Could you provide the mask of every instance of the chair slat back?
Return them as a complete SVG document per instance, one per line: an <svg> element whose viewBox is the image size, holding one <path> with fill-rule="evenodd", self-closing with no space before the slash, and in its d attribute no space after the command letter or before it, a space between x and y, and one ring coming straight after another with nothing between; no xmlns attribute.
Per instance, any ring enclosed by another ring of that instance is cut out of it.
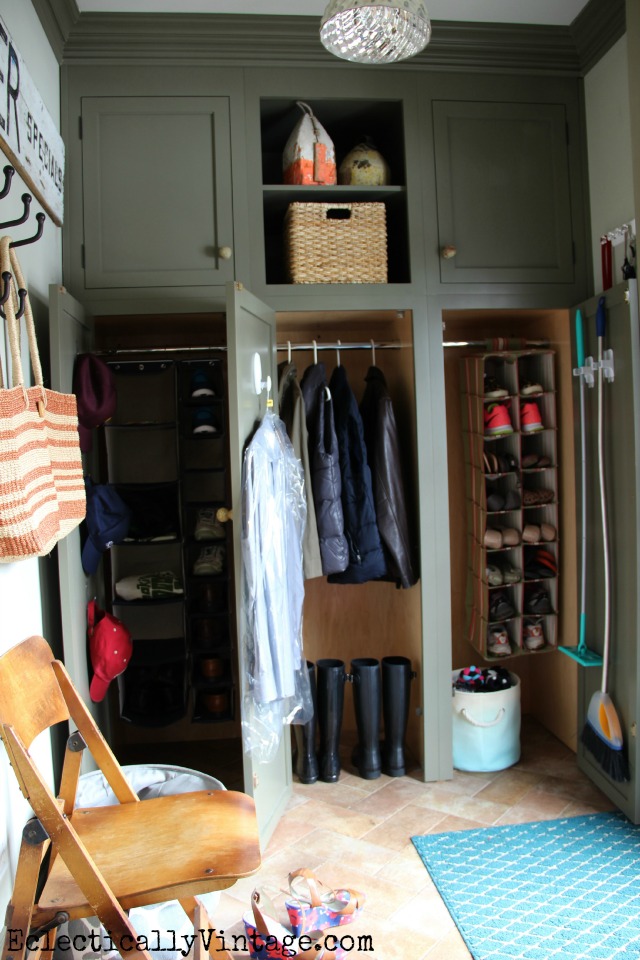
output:
<svg viewBox="0 0 640 960"><path fill-rule="evenodd" d="M59 722L69 719L69 712L52 666L54 656L48 644L42 637L32 636L13 647L0 657L0 723L10 725L20 738L27 750L35 737L44 730Z"/></svg>

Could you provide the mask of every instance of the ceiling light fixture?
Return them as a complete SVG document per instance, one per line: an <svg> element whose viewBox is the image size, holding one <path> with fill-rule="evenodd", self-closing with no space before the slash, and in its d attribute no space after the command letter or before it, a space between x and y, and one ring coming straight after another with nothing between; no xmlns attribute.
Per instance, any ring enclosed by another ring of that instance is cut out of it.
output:
<svg viewBox="0 0 640 960"><path fill-rule="evenodd" d="M320 35L323 46L336 56L355 63L376 64L391 63L414 56L426 47L431 35L431 26L425 6L420 0L331 0L326 9L321 24Z"/></svg>

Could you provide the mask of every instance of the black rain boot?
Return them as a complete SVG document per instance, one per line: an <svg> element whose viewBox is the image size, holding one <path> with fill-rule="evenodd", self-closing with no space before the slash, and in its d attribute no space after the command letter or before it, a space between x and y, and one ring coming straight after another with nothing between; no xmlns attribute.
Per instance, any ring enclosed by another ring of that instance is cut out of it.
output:
<svg viewBox="0 0 640 960"><path fill-rule="evenodd" d="M343 716L344 686L346 677L344 661L336 659L319 659L317 663L317 682L319 745L318 757L319 761L319 777L324 782L338 782L340 771L339 742Z"/></svg>
<svg viewBox="0 0 640 960"><path fill-rule="evenodd" d="M317 706L316 695L315 669L313 662L306 660L309 676L309 680L313 705L314 713L310 720L305 724L292 724L297 750L294 769L301 783L308 784L316 782L318 778L318 763L315 745Z"/></svg>
<svg viewBox="0 0 640 960"><path fill-rule="evenodd" d="M386 775L394 777L405 776L404 740L407 726L409 710L410 686L412 674L410 659L400 656L390 656L382 658L382 702L385 736L382 746L382 769Z"/></svg>
<svg viewBox="0 0 640 960"><path fill-rule="evenodd" d="M354 693L354 702L359 742L353 753L352 759L358 769L359 775L364 779L375 779L381 775L380 736L381 703L380 666L378 659L366 658L351 660L351 670Z"/></svg>

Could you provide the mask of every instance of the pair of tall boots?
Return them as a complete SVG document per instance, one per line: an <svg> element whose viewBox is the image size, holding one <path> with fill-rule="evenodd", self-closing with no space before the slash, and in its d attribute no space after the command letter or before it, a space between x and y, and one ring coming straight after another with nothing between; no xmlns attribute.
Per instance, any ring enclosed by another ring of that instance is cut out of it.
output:
<svg viewBox="0 0 640 960"><path fill-rule="evenodd" d="M337 782L340 772L339 743L343 717L344 685L348 679L353 683L355 712L358 740L352 759L363 779L375 779L383 772L390 776L403 776L405 772L404 741L408 718L411 674L411 661L406 657L388 656L379 661L372 658L359 658L351 661L351 674L346 674L344 661L334 659L320 659L316 665L307 660L314 711L312 719L306 725L293 725L297 748L295 771L302 783L312 783L319 779L325 782ZM385 740L381 743L379 737L381 716L384 720ZM316 728L318 732L318 747L316 751Z"/></svg>

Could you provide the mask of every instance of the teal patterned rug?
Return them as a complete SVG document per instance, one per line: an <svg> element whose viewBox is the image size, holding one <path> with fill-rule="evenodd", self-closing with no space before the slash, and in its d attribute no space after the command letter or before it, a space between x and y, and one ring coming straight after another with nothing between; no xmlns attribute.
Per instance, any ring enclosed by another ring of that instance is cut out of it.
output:
<svg viewBox="0 0 640 960"><path fill-rule="evenodd" d="M413 843L475 960L624 960L640 960L640 829L619 813L606 813L548 821L412 837Z"/></svg>

